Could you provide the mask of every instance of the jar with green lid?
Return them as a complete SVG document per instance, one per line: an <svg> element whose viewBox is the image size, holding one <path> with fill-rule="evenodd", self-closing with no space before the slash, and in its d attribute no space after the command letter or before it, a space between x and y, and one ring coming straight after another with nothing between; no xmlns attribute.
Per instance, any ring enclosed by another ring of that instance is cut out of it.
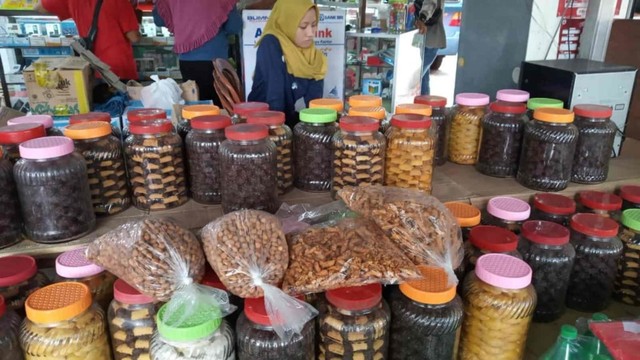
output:
<svg viewBox="0 0 640 360"><path fill-rule="evenodd" d="M434 163L437 167L445 164L447 160L446 152L447 150L447 132L448 120L446 106L447 102L447 98L439 96L433 96L427 95L425 96L418 96L414 98L414 103L430 106L432 110L431 114L432 126L434 131L436 142L435 146Z"/></svg>
<svg viewBox="0 0 640 360"><path fill-rule="evenodd" d="M19 326L20 320L17 314L10 309L7 309L4 298L0 294L0 351L3 360L22 360L24 359L22 350L19 343Z"/></svg>
<svg viewBox="0 0 640 360"><path fill-rule="evenodd" d="M217 106L213 105L189 105L183 107L181 113L181 117L176 127L177 132L180 136L183 141L188 133L191 129L191 120L198 117L205 116L214 116L220 114L220 110Z"/></svg>
<svg viewBox="0 0 640 360"><path fill-rule="evenodd" d="M456 105L451 111L451 119L449 132L448 155L450 161L458 164L467 165L472 165L476 163L480 141L482 121L487 111L487 106L490 102L489 95L478 93L462 93L455 96Z"/></svg>
<svg viewBox="0 0 640 360"><path fill-rule="evenodd" d="M528 112L527 111L528 119L532 120L535 110L542 108L555 108L560 109L564 108L564 102L560 100L556 99L548 98L530 98L527 102L527 106Z"/></svg>
<svg viewBox="0 0 640 360"><path fill-rule="evenodd" d="M623 211L621 221L622 225L619 237L623 244L624 248L622 256L618 262L618 272L615 285L614 297L618 300L630 305L639 306L640 304L640 209L631 209Z"/></svg>
<svg viewBox="0 0 640 360"><path fill-rule="evenodd" d="M304 191L317 192L330 191L331 187L333 170L333 144L332 139L338 129L336 122L337 112L331 109L316 108L312 109L305 109L300 112L300 122L296 124L293 131L294 155L294 183L297 188Z"/></svg>

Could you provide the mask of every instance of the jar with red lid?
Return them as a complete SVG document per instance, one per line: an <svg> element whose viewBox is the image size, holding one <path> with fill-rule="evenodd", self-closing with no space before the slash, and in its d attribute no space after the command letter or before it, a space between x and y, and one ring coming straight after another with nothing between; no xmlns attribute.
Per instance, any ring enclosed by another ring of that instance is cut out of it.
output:
<svg viewBox="0 0 640 360"><path fill-rule="evenodd" d="M235 124L247 123L248 116L255 112L269 111L269 104L262 102L241 102L233 105L233 110L232 123Z"/></svg>
<svg viewBox="0 0 640 360"><path fill-rule="evenodd" d="M604 182L607 178L609 169L609 162L613 153L613 145L618 128L611 119L613 113L613 109L607 106L587 104L574 105L575 120L574 123L578 129L579 133L573 163L571 181L577 183L588 184L592 184Z"/></svg>
<svg viewBox="0 0 640 360"><path fill-rule="evenodd" d="M0 296L4 297L7 308L12 309L24 317L24 303L29 295L38 289L45 286L50 282L46 275L38 270L35 259L33 257L25 255L15 255L13 256L0 257Z"/></svg>
<svg viewBox="0 0 640 360"><path fill-rule="evenodd" d="M95 228L96 221L92 203L85 160L79 153L75 152L75 148L72 140L66 137L51 136L30 140L20 145L20 153L21 159L14 165L14 176L20 201L25 232L28 238L34 241L44 243L58 243L68 241L86 235Z"/></svg>
<svg viewBox="0 0 640 360"><path fill-rule="evenodd" d="M478 208L473 205L468 204L460 202L448 202L443 204L448 208L456 219L460 227L462 232L463 240L465 243L469 240L470 232L474 227L480 225L481 219L481 212Z"/></svg>
<svg viewBox="0 0 640 360"><path fill-rule="evenodd" d="M617 195L601 191L580 191L577 196L578 206L578 212L589 213L593 213L607 217L610 217L616 220L619 219L622 206L622 199Z"/></svg>
<svg viewBox="0 0 640 360"><path fill-rule="evenodd" d="M455 163L465 165L471 165L476 164L480 140L482 125L482 120L486 113L490 100L489 95L478 93L462 93L455 96L456 105L451 111L451 119L448 139L448 154L449 160Z"/></svg>
<svg viewBox="0 0 640 360"><path fill-rule="evenodd" d="M54 127L53 117L49 115L28 115L7 120L7 125L30 124L40 124L44 126L47 136L63 136L62 130Z"/></svg>
<svg viewBox="0 0 640 360"><path fill-rule="evenodd" d="M432 111L431 114L432 126L435 137L435 142L434 163L437 167L445 164L447 159L447 127L448 125L446 109L447 100L446 97L426 95L424 96L418 96L414 98L414 104L421 104L430 106Z"/></svg>
<svg viewBox="0 0 640 360"><path fill-rule="evenodd" d="M183 145L180 136L173 132L173 125L166 120L148 120L133 122L130 126L131 135L126 139L124 148L134 206L142 210L162 210L176 207L188 202L185 174L185 163L183 159Z"/></svg>
<svg viewBox="0 0 640 360"><path fill-rule="evenodd" d="M111 127L113 137L114 135L118 140L122 141L122 132L120 123L119 119L112 119L110 114L105 112L90 112L88 113L71 115L69 119L69 125L73 125L82 123L87 122L101 122L108 123Z"/></svg>
<svg viewBox="0 0 640 360"><path fill-rule="evenodd" d="M530 97L530 93L526 91L517 89L501 89L496 92L496 100L501 101L513 103L521 103L526 105Z"/></svg>
<svg viewBox="0 0 640 360"><path fill-rule="evenodd" d="M523 258L517 249L518 245L518 238L516 234L504 228L488 225L480 225L473 228L470 232L469 241L465 243L465 249L464 253L465 259L465 270L467 273L471 271L475 268L478 258L484 254L493 253L501 253L513 256L517 258Z"/></svg>
<svg viewBox="0 0 640 360"><path fill-rule="evenodd" d="M626 185L621 187L619 191L619 195L622 199L622 211L630 209L640 209L640 186L636 185Z"/></svg>
<svg viewBox="0 0 640 360"><path fill-rule="evenodd" d="M221 171L221 201L223 212L227 213L243 209L254 209L275 213L279 206L277 180L277 151L275 143L269 137L269 130L267 126L256 124L239 124L230 126L225 129L226 140L220 145Z"/></svg>
<svg viewBox="0 0 640 360"><path fill-rule="evenodd" d="M565 226L569 226L570 217L576 212L576 204L574 200L564 195L549 193L536 193L533 198L533 207L531 213L531 220L539 220L550 221Z"/></svg>
<svg viewBox="0 0 640 360"><path fill-rule="evenodd" d="M363 359L368 360L387 358L388 354L390 323L390 311L388 306L382 298L382 288L380 284L367 285L330 290L325 293L326 301L324 308L319 309L320 355L327 359L339 358L347 360Z"/></svg>
<svg viewBox="0 0 640 360"><path fill-rule="evenodd" d="M220 108L214 105L188 105L183 107L181 113L181 117L176 127L177 133L181 137L183 141L189 132L192 128L191 124L191 120L203 116L215 116L220 114Z"/></svg>
<svg viewBox="0 0 640 360"><path fill-rule="evenodd" d="M17 328L15 323L20 320L13 310L7 308L4 298L0 295L0 351L3 360L23 360L23 353L19 341L19 328Z"/></svg>
<svg viewBox="0 0 640 360"><path fill-rule="evenodd" d="M225 115L216 115L212 116L201 116L195 118L190 121L191 131L186 135L185 144L187 157L189 168L189 181L191 189L191 195L194 201L205 204L219 204L221 201L221 190L220 157L219 150L222 143L226 138L224 132L227 127L231 125L231 119Z"/></svg>
<svg viewBox="0 0 640 360"><path fill-rule="evenodd" d="M573 265L576 254L573 245L569 243L570 233L566 227L550 221L532 220L523 223L518 249L524 260L533 269L533 276L532 283L536 291L538 300L533 319L540 322L550 322L559 319L565 311L566 294Z"/></svg>
<svg viewBox="0 0 640 360"><path fill-rule="evenodd" d="M7 159L0 158L0 248L7 247L17 243L22 240L22 221L18 195L13 176L13 164Z"/></svg>
<svg viewBox="0 0 640 360"><path fill-rule="evenodd" d="M20 157L19 149L19 145L24 142L30 140L46 136L45 128L41 124L29 123L0 127L0 148L2 155L2 157L7 159L14 163L18 161Z"/></svg>
<svg viewBox="0 0 640 360"><path fill-rule="evenodd" d="M429 105L410 103L400 104L396 105L395 110L395 115L409 114L416 115L424 116L430 118L432 114L432 109ZM390 127L390 119L385 119L382 125L381 130L385 135ZM436 136L437 136L432 121L432 134L434 138L434 154L435 156Z"/></svg>
<svg viewBox="0 0 640 360"><path fill-rule="evenodd" d="M618 269L614 297L618 300L630 305L636 306L640 306L640 283L638 277L638 273L640 266L640 209L628 209L623 212L621 220L622 226L619 236L624 246L623 254L618 263Z"/></svg>
<svg viewBox="0 0 640 360"><path fill-rule="evenodd" d="M589 312L596 312L604 310L608 306L613 290L617 272L617 265L623 251L623 245L618 236L619 227L616 221L596 214L575 214L571 220L571 244L575 247L576 256L570 279L567 295L567 306L578 311Z"/></svg>
<svg viewBox="0 0 640 360"><path fill-rule="evenodd" d="M130 134L129 127L131 123L134 123L147 120L163 120L167 119L167 115L165 110L154 108L143 108L139 109L129 110L123 118L122 138L124 142ZM173 130L173 124L172 127Z"/></svg>
<svg viewBox="0 0 640 360"><path fill-rule="evenodd" d="M200 284L222 290L227 292L229 298L229 302L236 307L236 310L232 313L226 316L225 319L230 325L232 329L235 329L238 317L244 308L244 299L228 291L226 287L219 278L218 276L207 262L205 265L205 273L203 277L200 282Z"/></svg>
<svg viewBox="0 0 640 360"><path fill-rule="evenodd" d="M528 220L530 216L531 208L527 202L512 197L504 196L496 197L489 200L483 218L482 223L486 225L492 225L505 228L517 234L520 232L520 227L524 221Z"/></svg>
<svg viewBox="0 0 640 360"><path fill-rule="evenodd" d="M527 121L525 104L499 101L490 104L490 112L483 117L482 124L482 130L476 169L483 174L496 177L515 177L518 167L524 126Z"/></svg>

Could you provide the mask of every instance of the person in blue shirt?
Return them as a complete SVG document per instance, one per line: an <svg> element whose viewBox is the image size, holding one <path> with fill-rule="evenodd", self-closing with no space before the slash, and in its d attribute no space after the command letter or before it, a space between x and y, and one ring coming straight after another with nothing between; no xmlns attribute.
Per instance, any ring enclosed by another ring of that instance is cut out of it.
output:
<svg viewBox="0 0 640 360"><path fill-rule="evenodd" d="M298 112L307 107L310 101L323 96L324 77L327 70L327 60L324 54L315 47L315 37L319 16L318 10L314 3L309 0L278 0L275 4L264 29L263 35L258 43L257 59L252 88L247 100L268 103L270 110L285 112L286 122L292 128L298 121Z"/></svg>

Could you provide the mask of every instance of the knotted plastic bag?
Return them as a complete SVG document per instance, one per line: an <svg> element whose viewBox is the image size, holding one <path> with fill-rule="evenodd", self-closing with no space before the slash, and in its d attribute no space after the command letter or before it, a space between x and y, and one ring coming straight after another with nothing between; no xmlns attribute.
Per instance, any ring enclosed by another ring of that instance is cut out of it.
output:
<svg viewBox="0 0 640 360"><path fill-rule="evenodd" d="M178 84L171 78L160 80L157 74L150 77L155 82L150 85L144 87L141 91L141 100L145 108L149 108L172 109L174 104L183 104L182 95L182 90Z"/></svg>

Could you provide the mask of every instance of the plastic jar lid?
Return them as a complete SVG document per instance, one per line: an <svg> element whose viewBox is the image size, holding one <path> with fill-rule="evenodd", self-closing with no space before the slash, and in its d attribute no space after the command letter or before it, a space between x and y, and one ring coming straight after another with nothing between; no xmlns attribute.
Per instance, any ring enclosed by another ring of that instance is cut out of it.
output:
<svg viewBox="0 0 640 360"><path fill-rule="evenodd" d="M378 130L379 126L379 122L375 119L368 117L350 116L342 117L339 123L340 129L345 131L358 132L374 132Z"/></svg>
<svg viewBox="0 0 640 360"><path fill-rule="evenodd" d="M440 96L422 95L424 96L416 96L414 99L414 103L417 104L421 104L428 105L432 107L445 107L447 103L447 98Z"/></svg>
<svg viewBox="0 0 640 360"><path fill-rule="evenodd" d="M527 103L527 108L531 110L536 110L540 108L558 108L563 109L564 105L563 101L557 99L547 98L530 98Z"/></svg>
<svg viewBox="0 0 640 360"><path fill-rule="evenodd" d="M246 316L250 321L259 325L270 327L272 324L271 318L267 315L266 307L264 301L264 297L257 298L246 298L244 302L244 312ZM304 301L302 297L298 295L297 299Z"/></svg>
<svg viewBox="0 0 640 360"><path fill-rule="evenodd" d="M487 106L490 102L490 98L488 95L480 93L461 93L455 96L455 100L456 104L464 106Z"/></svg>
<svg viewBox="0 0 640 360"><path fill-rule="evenodd" d="M316 108L312 109L304 109L300 111L299 116L300 121L307 123L328 123L335 122L337 118L337 113L335 110L322 108Z"/></svg>
<svg viewBox="0 0 640 360"><path fill-rule="evenodd" d="M420 280L406 282L399 285L400 291L411 300L425 304L438 305L447 303L454 299L456 295L456 286L449 286L448 281L448 277L446 273L442 268L427 266L418 266L423 278Z"/></svg>
<svg viewBox="0 0 640 360"><path fill-rule="evenodd" d="M44 127L42 124L28 123L23 124L0 127L0 144L19 144L29 140L46 136L46 132Z"/></svg>
<svg viewBox="0 0 640 360"><path fill-rule="evenodd" d="M592 316L592 320L595 321L605 321L609 320L609 318L606 314L597 312L599 313L594 313Z"/></svg>
<svg viewBox="0 0 640 360"><path fill-rule="evenodd" d="M516 234L506 229L500 227L488 225L480 225L471 229L469 237L469 241L477 248L493 252L511 252L517 250L518 240Z"/></svg>
<svg viewBox="0 0 640 360"><path fill-rule="evenodd" d="M136 289L121 279L117 279L114 283L113 287L114 295L114 299L119 302L125 304L136 305L149 304L155 302L154 298L148 296L141 293Z"/></svg>
<svg viewBox="0 0 640 360"><path fill-rule="evenodd" d="M64 135L74 140L81 140L97 138L110 135L112 131L111 127L108 123L95 121L89 121L73 124L75 125L70 125L63 129Z"/></svg>
<svg viewBox="0 0 640 360"><path fill-rule="evenodd" d="M600 237L604 237L608 238L617 236L619 227L617 222L612 219L597 214L583 213L572 216L570 224L571 229L589 236Z"/></svg>
<svg viewBox="0 0 640 360"><path fill-rule="evenodd" d="M386 119L386 110L382 107L350 107L349 112L348 111L349 116L361 116L370 117L380 121Z"/></svg>
<svg viewBox="0 0 640 360"><path fill-rule="evenodd" d="M368 95L354 95L349 97L348 101L349 107L377 107L382 106L382 98L378 96Z"/></svg>
<svg viewBox="0 0 640 360"><path fill-rule="evenodd" d="M496 99L499 101L511 102L520 103L526 103L529 99L530 95L529 92L517 89L503 89L497 91L496 95Z"/></svg>
<svg viewBox="0 0 640 360"><path fill-rule="evenodd" d="M525 104L516 102L497 101L490 104L490 110L497 113L520 114L524 114L527 110Z"/></svg>
<svg viewBox="0 0 640 360"><path fill-rule="evenodd" d="M538 193L534 195L533 202L533 206L541 211L552 214L563 215L570 215L576 212L576 205L574 200L568 197L562 195L549 193Z"/></svg>
<svg viewBox="0 0 640 360"><path fill-rule="evenodd" d="M232 125L232 122L230 117L226 115L208 115L206 116L201 116L193 118L190 122L192 128L200 130L220 130Z"/></svg>
<svg viewBox="0 0 640 360"><path fill-rule="evenodd" d="M145 108L141 109L130 110L127 114L127 118L129 122L138 122L146 120L159 120L166 119L166 113L164 110L155 108Z"/></svg>
<svg viewBox="0 0 640 360"><path fill-rule="evenodd" d="M30 320L35 323L41 324L46 323L55 323L68 320L81 314L91 306L92 302L92 298L90 290L87 285L77 282L63 282L50 285L39 289L32 293L27 299L25 303L26 316Z"/></svg>
<svg viewBox="0 0 640 360"><path fill-rule="evenodd" d="M432 110L431 106L422 104L400 104L396 106L395 113L398 114L413 114L427 116L432 116Z"/></svg>
<svg viewBox="0 0 640 360"><path fill-rule="evenodd" d="M522 225L521 232L522 236L535 243L546 245L563 245L569 242L570 234L569 229L559 224L553 222L536 220L531 221L527 221Z"/></svg>
<svg viewBox="0 0 640 360"><path fill-rule="evenodd" d="M262 102L242 102L233 105L233 113L240 116L245 117L254 112L259 111L269 111L269 104Z"/></svg>
<svg viewBox="0 0 640 360"><path fill-rule="evenodd" d="M212 306L201 306L194 309L193 305L185 304L181 308L176 308L172 318L166 318L165 315L169 304L165 304L159 310L157 316L157 329L160 335L164 338L171 341L194 341L208 336L217 330L222 322L222 316L219 308ZM192 315L185 317L187 311ZM179 324L174 323L179 320Z"/></svg>
<svg viewBox="0 0 640 360"><path fill-rule="evenodd" d="M370 309L376 306L382 299L382 288L380 284L370 284L368 285L342 288L326 291L325 296L328 301L337 308L349 311L358 311Z"/></svg>
<svg viewBox="0 0 640 360"><path fill-rule="evenodd" d="M475 272L476 276L482 281L493 286L505 289L523 289L530 285L532 277L532 268L524 261L509 255L503 254L486 254L479 257L476 263Z"/></svg>
<svg viewBox="0 0 640 360"><path fill-rule="evenodd" d="M189 120L199 116L216 115L220 115L220 110L217 106L213 105L189 105L191 106L186 106L182 108L182 115L183 119Z"/></svg>
<svg viewBox="0 0 640 360"><path fill-rule="evenodd" d="M200 283L203 285L215 288L222 290L227 291L227 289L213 269L207 264L205 268L205 273Z"/></svg>
<svg viewBox="0 0 640 360"><path fill-rule="evenodd" d="M448 202L444 204L450 211L457 220L459 226L464 227L471 227L479 225L481 220L481 213L479 209L475 206L459 202Z"/></svg>
<svg viewBox="0 0 640 360"><path fill-rule="evenodd" d="M54 124L53 119L50 115L27 115L29 116L24 116L11 119L7 121L7 125L13 125L29 123L34 123L43 125L47 129L52 128Z"/></svg>
<svg viewBox="0 0 640 360"><path fill-rule="evenodd" d="M431 127L431 119L428 117L419 115L411 114L400 114L398 115L393 115L391 122L391 126L407 129L427 129Z"/></svg>
<svg viewBox="0 0 640 360"><path fill-rule="evenodd" d="M577 339L578 335L578 333L577 328L571 325L570 325L565 324L561 326L560 337L561 337L568 340L573 340Z"/></svg>
<svg viewBox="0 0 640 360"><path fill-rule="evenodd" d="M81 248L62 253L57 257L55 266L57 275L67 279L78 279L93 276L101 273L105 270L101 267L88 260L85 255L86 248Z"/></svg>
<svg viewBox="0 0 640 360"><path fill-rule="evenodd" d="M495 197L489 200L487 207L487 212L496 217L508 221L520 221L527 220L530 215L530 205L524 201L511 197L503 196L505 197Z"/></svg>
<svg viewBox="0 0 640 360"><path fill-rule="evenodd" d="M579 105L576 105L572 108L576 116L586 117L591 118L609 118L613 115L613 110L611 107L607 106L591 104L583 104Z"/></svg>
<svg viewBox="0 0 640 360"><path fill-rule="evenodd" d="M249 141L260 140L266 138L269 134L269 130L267 126L258 124L237 124L225 128L225 135L229 140L244 141Z"/></svg>
<svg viewBox="0 0 640 360"><path fill-rule="evenodd" d="M270 126L279 126L285 124L285 115L283 112L275 111L257 111L247 115L247 123L254 124L260 124Z"/></svg>
<svg viewBox="0 0 640 360"><path fill-rule="evenodd" d="M90 112L85 114L81 114L71 115L69 119L69 125L72 125L84 122L92 121L96 121L105 122L110 124L112 120L110 114L105 112Z"/></svg>
<svg viewBox="0 0 640 360"><path fill-rule="evenodd" d="M16 285L26 281L36 274L38 269L34 258L26 255L15 255L0 258L0 287L7 287Z"/></svg>
<svg viewBox="0 0 640 360"><path fill-rule="evenodd" d="M340 113L344 111L344 104L341 100L337 99L323 98L318 99L314 99L309 102L309 108L322 108L331 109L336 111Z"/></svg>
<svg viewBox="0 0 640 360"><path fill-rule="evenodd" d="M572 111L560 108L550 108L546 107L536 109L533 116L535 120L552 123L572 123L574 120L574 114Z"/></svg>
<svg viewBox="0 0 640 360"><path fill-rule="evenodd" d="M143 120L135 122L130 124L129 128L130 134L143 135L147 134L147 135L167 133L171 132L173 129L173 125L169 120L165 119L159 120Z"/></svg>
<svg viewBox="0 0 640 360"><path fill-rule="evenodd" d="M625 185L620 188L620 192L619 193L621 198L627 201L634 203L640 203L640 186L632 185Z"/></svg>
<svg viewBox="0 0 640 360"><path fill-rule="evenodd" d="M628 209L623 212L621 219L621 223L628 228L636 231L640 231L640 209Z"/></svg>
<svg viewBox="0 0 640 360"><path fill-rule="evenodd" d="M614 194L604 192L600 191L581 191L578 195L578 201L583 205L591 209L597 210L601 210L610 211L620 210L622 206L622 198Z"/></svg>
<svg viewBox="0 0 640 360"><path fill-rule="evenodd" d="M51 136L49 137L45 137L29 140L19 145L20 157L27 159L48 159L62 156L70 154L74 151L74 144L72 139L62 136Z"/></svg>

